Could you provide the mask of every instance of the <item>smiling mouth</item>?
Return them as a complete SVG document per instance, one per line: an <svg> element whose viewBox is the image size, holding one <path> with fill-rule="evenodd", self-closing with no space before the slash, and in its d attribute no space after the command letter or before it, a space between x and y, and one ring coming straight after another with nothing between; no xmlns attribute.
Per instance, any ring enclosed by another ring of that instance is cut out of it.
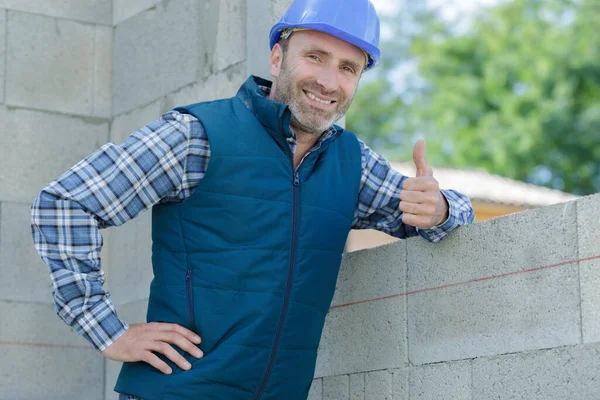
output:
<svg viewBox="0 0 600 400"><path fill-rule="evenodd" d="M326 100L321 98L317 96L312 93L305 91L303 91L308 98L314 102L325 106L332 105L337 102L333 100Z"/></svg>

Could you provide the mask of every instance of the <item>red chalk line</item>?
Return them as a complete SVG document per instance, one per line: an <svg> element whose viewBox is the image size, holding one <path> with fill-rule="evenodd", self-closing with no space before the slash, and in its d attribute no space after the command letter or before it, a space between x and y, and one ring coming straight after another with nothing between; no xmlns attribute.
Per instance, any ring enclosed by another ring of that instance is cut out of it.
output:
<svg viewBox="0 0 600 400"><path fill-rule="evenodd" d="M485 277L454 283L428 288L421 289L377 298L357 301L331 306L330 309L334 309L365 303L389 299L412 295L424 292L438 290L479 282L502 278L515 275L534 272L574 264L593 260L600 259L600 255L595 256L569 261L567 261L555 264L523 270L510 272L502 274Z"/></svg>
<svg viewBox="0 0 600 400"><path fill-rule="evenodd" d="M439 290L468 284L502 278L510 276L554 268L594 260L600 259L600 255L590 257L539 267L496 275L469 280L461 282L453 283L435 287L427 288L376 298L352 302L331 306L330 309L335 309L365 303L407 296L429 291ZM65 348L90 350L94 347L81 345L63 345L39 343L15 342L8 342L0 341L0 345L8 345L53 348Z"/></svg>

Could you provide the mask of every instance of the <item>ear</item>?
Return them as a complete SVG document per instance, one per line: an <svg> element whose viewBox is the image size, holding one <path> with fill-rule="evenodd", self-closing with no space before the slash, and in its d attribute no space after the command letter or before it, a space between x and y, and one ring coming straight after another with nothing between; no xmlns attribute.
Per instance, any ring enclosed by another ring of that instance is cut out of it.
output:
<svg viewBox="0 0 600 400"><path fill-rule="evenodd" d="M270 59L270 75L274 78L278 77L280 73L281 68L281 64L283 60L283 51L279 43L276 43L271 52Z"/></svg>

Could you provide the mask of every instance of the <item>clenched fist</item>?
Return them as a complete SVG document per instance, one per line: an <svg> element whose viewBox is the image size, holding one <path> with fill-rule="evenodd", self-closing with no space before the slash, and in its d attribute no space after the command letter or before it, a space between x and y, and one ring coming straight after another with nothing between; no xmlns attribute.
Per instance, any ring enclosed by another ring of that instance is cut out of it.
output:
<svg viewBox="0 0 600 400"><path fill-rule="evenodd" d="M399 208L403 212L402 219L403 223L423 229L431 228L444 222L448 217L448 211L449 207L446 199L440 191L439 184L437 180L433 177L433 171L426 161L425 152L425 142L420 140L414 145L413 157L416 168L416 177L412 178L408 178L404 181L402 189L400 193L400 203Z"/></svg>

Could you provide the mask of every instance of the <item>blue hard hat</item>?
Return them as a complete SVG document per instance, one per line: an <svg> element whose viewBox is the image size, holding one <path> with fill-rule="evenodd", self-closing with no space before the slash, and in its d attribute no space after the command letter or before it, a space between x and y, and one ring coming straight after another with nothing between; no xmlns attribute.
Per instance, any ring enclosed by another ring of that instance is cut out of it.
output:
<svg viewBox="0 0 600 400"><path fill-rule="evenodd" d="M380 23L375 8L369 0L294 0L283 17L273 26L270 32L270 48L272 49L279 40L283 31L292 28L299 28L315 30L329 34L363 49L369 55L368 69L372 68L378 64L380 60L379 40L380 36Z"/></svg>

